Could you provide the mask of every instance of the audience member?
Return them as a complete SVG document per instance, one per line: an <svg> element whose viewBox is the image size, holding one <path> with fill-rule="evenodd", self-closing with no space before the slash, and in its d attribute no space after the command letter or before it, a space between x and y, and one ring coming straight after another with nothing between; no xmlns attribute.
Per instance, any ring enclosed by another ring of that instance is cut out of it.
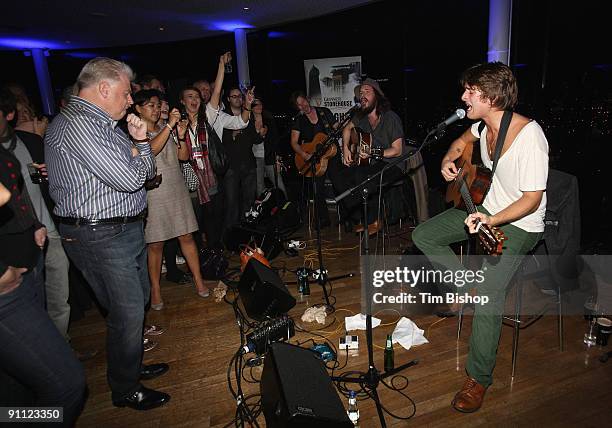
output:
<svg viewBox="0 0 612 428"><path fill-rule="evenodd" d="M225 64L232 60L229 52L220 57L215 85L210 101L203 106L200 92L195 88L185 88L181 93L180 101L184 106L189 118L189 125L186 137L186 142L190 150L191 163L198 177L200 184L196 192L195 210L200 230L205 232L208 248L222 248L222 227L224 214L223 209L223 200L220 194L218 178L213 171L208 156L208 142L209 138L206 121L214 132L216 137L222 140L223 129L244 129L248 124L249 112L245 111L241 116L231 116L221 110L219 105L221 89L223 84ZM246 96L249 106L252 99L252 93Z"/></svg>
<svg viewBox="0 0 612 428"><path fill-rule="evenodd" d="M269 179L274 187L281 189L286 196L287 194L281 173L277 153L277 148L279 137L278 131L272 115L268 112L264 110L263 102L259 99L255 99L252 104L252 108L255 125L255 128L261 139L263 144L253 146L253 152L255 156L257 167L257 194L259 195L264 191L265 185L265 178Z"/></svg>
<svg viewBox="0 0 612 428"><path fill-rule="evenodd" d="M262 141L255 129L254 122L249 120L248 126L240 130L225 129L223 133L223 143L229 159L229 168L223 179L225 198L225 217L224 230L228 230L233 225L239 223L254 201L256 189L256 166L253 151L254 145L262 146ZM243 106L243 95L239 88L233 87L229 92L228 100L229 108L225 109L225 113L232 116L241 116L243 112L250 113L250 101Z"/></svg>
<svg viewBox="0 0 612 428"><path fill-rule="evenodd" d="M38 219L26 186L30 176L21 174L24 168L11 150L5 149L5 144L16 147L17 138L8 125L15 115L16 101L10 92L3 89L0 93L0 161L0 182L4 191L4 205L0 209L0 315L0 369L33 392L34 402L15 404L45 407L63 407L64 426L73 426L81 410L86 386L82 366L44 309L43 249L46 241L46 228ZM2 380L3 394L5 388L13 382ZM10 200L6 200L6 190L11 191Z"/></svg>
<svg viewBox="0 0 612 428"><path fill-rule="evenodd" d="M107 376L115 406L145 410L164 405L171 397L167 394L147 388L140 383L140 379L151 379L168 371L168 364L142 365L144 309L149 300L150 292L143 222L146 200L145 181L155 176L155 161L146 133L146 124L133 114L127 116L127 125L132 142L116 124L124 117L128 108L132 104L130 83L134 74L128 65L108 58L97 58L88 62L81 71L77 80L79 92L51 123L45 139L45 157L48 165L50 192L56 204L54 212L59 218L61 235L68 255L82 273L94 291L99 302L107 311Z"/></svg>
<svg viewBox="0 0 612 428"><path fill-rule="evenodd" d="M192 235L198 228L179 162L189 160L189 151L185 142L187 120L180 120L180 112L176 108L171 111L168 121L164 126L158 127L161 105L159 92L155 90L143 90L134 95L134 111L145 122L152 151L156 158L157 172L162 178L158 187L147 190L147 216L145 230L145 240L147 244L149 277L151 285L151 309L160 310L164 307L161 295L160 282L163 246L166 240L177 238L194 279L198 295L202 297L208 297L209 292L201 275L197 248Z"/></svg>

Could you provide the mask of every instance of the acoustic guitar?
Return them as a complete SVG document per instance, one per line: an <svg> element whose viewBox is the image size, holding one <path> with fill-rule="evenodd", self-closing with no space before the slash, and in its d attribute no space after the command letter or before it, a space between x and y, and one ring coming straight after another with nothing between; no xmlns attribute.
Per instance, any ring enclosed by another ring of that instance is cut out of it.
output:
<svg viewBox="0 0 612 428"><path fill-rule="evenodd" d="M356 127L351 130L350 142L349 140L348 147L352 157L352 163L348 166L366 166L370 164L373 159L378 159L382 158L383 148L372 148L372 135ZM370 157L362 158L359 154L366 154Z"/></svg>
<svg viewBox="0 0 612 428"><path fill-rule="evenodd" d="M335 142L324 133L320 132L315 135L312 141L301 144L301 148L307 153L312 154L320 150L321 156L320 160L315 166L315 176L319 177L325 174L328 164L328 160L337 154L337 148ZM307 161L300 155L296 153L295 156L295 163L299 173L302 175L309 177L313 177L311 163ZM326 145L324 147L318 148L322 145Z"/></svg>
<svg viewBox="0 0 612 428"><path fill-rule="evenodd" d="M491 170L481 165L473 165L472 160L473 148L474 144L467 144L460 159L455 162L458 169L458 175L453 181L449 183L446 194L446 202L453 202L456 208L466 210L468 214L477 212L476 206L482 203L490 187L492 180ZM496 256L502 254L503 246L503 242L508 239L500 228L481 223L477 232L480 245L485 254Z"/></svg>

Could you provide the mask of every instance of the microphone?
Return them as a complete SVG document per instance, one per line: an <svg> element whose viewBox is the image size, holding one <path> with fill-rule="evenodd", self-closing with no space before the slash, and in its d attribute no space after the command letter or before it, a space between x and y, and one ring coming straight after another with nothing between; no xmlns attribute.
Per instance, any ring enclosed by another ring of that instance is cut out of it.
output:
<svg viewBox="0 0 612 428"><path fill-rule="evenodd" d="M362 107L361 103L357 102L348 110L346 114L351 114L357 110L358 110Z"/></svg>
<svg viewBox="0 0 612 428"><path fill-rule="evenodd" d="M451 124L459 120L463 119L466 115L466 114L465 110L461 109L457 109L451 116L444 121L438 124L436 127L437 130L442 130L449 126Z"/></svg>

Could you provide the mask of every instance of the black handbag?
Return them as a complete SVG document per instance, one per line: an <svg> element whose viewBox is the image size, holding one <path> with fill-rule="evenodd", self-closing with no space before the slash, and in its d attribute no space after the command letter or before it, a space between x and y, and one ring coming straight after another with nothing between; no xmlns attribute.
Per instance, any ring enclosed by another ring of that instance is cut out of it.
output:
<svg viewBox="0 0 612 428"><path fill-rule="evenodd" d="M221 140L210 124L209 124L205 114L203 114L207 133L208 157L214 173L218 176L223 176L227 171L229 167L229 158Z"/></svg>
<svg viewBox="0 0 612 428"><path fill-rule="evenodd" d="M209 280L222 280L225 276L229 263L223 253L222 249L201 248L200 253L200 257L201 273L203 278Z"/></svg>

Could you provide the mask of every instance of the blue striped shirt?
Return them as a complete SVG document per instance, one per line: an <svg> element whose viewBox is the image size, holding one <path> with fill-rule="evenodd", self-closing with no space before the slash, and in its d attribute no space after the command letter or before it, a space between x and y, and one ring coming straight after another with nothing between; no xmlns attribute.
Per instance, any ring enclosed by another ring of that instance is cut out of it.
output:
<svg viewBox="0 0 612 428"><path fill-rule="evenodd" d="M146 192L143 186L146 180L155 176L155 161L149 143L135 144L141 154L134 157L131 152L132 142L121 129L116 127L116 122L106 112L96 105L79 97L71 97L70 102L50 124L45 135L45 159L48 171L50 193L56 204L54 211L57 216L96 219L138 215L146 208Z"/></svg>

